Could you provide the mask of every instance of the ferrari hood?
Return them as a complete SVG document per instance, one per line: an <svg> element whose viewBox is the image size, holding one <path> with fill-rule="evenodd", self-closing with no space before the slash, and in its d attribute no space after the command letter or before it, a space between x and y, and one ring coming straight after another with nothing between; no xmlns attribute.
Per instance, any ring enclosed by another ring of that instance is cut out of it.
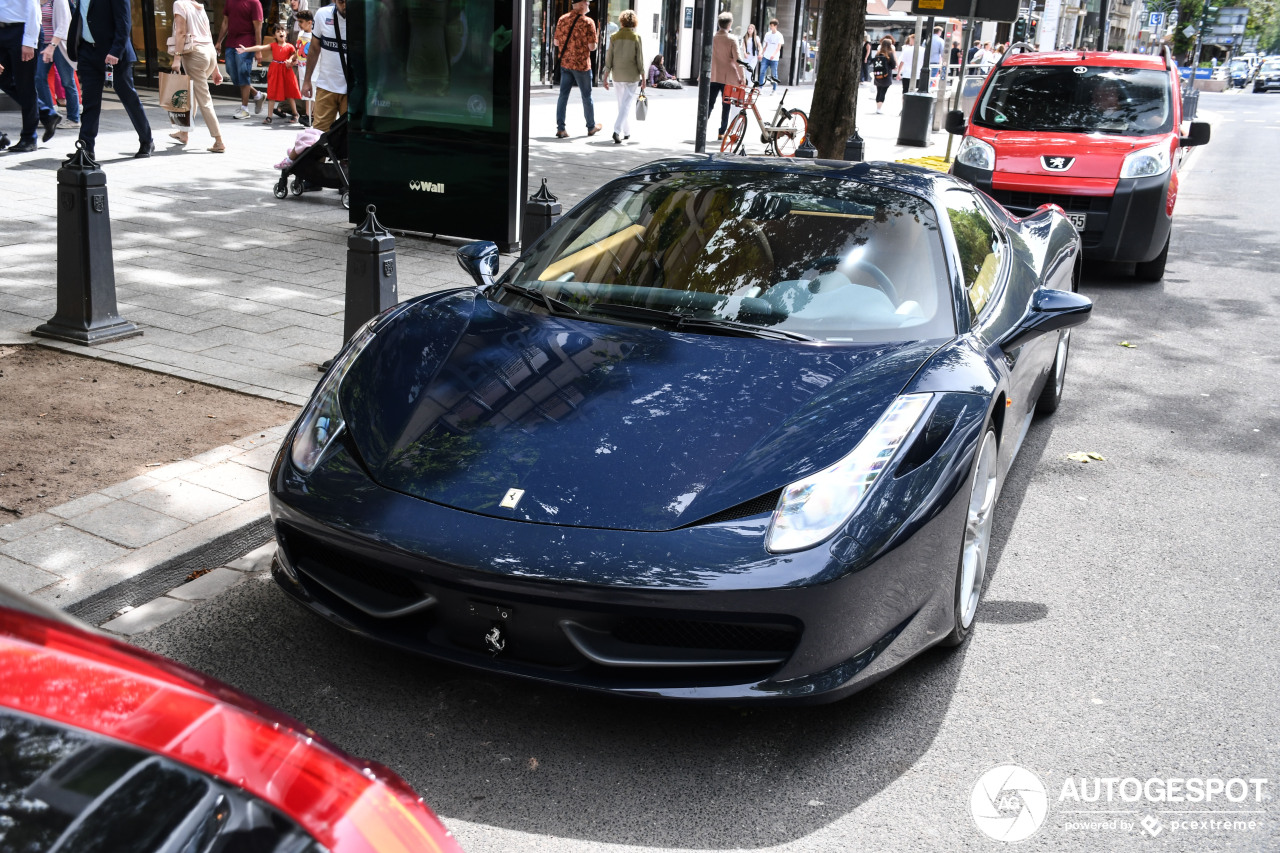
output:
<svg viewBox="0 0 1280 853"><path fill-rule="evenodd" d="M1081 134L1005 131L997 134L990 140L996 151L996 171L1001 173L1027 175L1046 175L1065 178L1095 178L1117 180L1124 157L1134 150L1159 143L1165 137L1129 137L1100 134Z"/></svg>
<svg viewBox="0 0 1280 853"><path fill-rule="evenodd" d="M770 492L841 457L853 447L940 343L915 341L832 347L781 341L682 333L519 312L470 291L446 294L409 307L379 332L348 372L339 398L349 431L371 476L383 487L467 511L549 524L632 530L665 530L688 524Z"/></svg>

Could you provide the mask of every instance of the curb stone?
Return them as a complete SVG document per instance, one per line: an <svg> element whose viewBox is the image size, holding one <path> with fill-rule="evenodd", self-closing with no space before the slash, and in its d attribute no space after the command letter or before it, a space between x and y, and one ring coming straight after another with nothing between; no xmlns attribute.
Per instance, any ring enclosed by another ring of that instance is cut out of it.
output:
<svg viewBox="0 0 1280 853"><path fill-rule="evenodd" d="M80 617L92 624L100 624L103 630L129 637L148 632L190 611L197 603L212 599L252 577L267 579L271 576L267 573L275 553L275 540L270 538L267 542L222 565L136 606L123 605L111 612L100 612L90 618Z"/></svg>

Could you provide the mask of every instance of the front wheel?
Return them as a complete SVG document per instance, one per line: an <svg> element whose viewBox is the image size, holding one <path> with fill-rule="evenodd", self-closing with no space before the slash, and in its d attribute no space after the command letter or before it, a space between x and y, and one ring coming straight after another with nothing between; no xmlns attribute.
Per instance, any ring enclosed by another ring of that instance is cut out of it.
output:
<svg viewBox="0 0 1280 853"><path fill-rule="evenodd" d="M1162 280L1165 270L1169 248L1170 238L1166 237L1166 242L1160 254L1154 259L1150 261L1137 263L1135 267L1135 278L1144 281L1153 282Z"/></svg>
<svg viewBox="0 0 1280 853"><path fill-rule="evenodd" d="M961 552L955 580L953 631L941 642L948 646L960 646L971 632L984 582L995 506L998 493L998 445L994 427L988 425L976 451L971 480L971 492L967 510Z"/></svg>
<svg viewBox="0 0 1280 853"><path fill-rule="evenodd" d="M798 109L789 111L786 117L777 125L773 139L775 153L779 156L790 157L795 156L796 150L807 138L808 119L806 114Z"/></svg>
<svg viewBox="0 0 1280 853"><path fill-rule="evenodd" d="M740 112L731 122L721 141L720 149L722 153L734 153L740 146L746 131L747 119L745 112Z"/></svg>
<svg viewBox="0 0 1280 853"><path fill-rule="evenodd" d="M290 190L293 196L297 197L302 195L305 189L304 182L302 178L296 175L294 175L290 186Z"/></svg>

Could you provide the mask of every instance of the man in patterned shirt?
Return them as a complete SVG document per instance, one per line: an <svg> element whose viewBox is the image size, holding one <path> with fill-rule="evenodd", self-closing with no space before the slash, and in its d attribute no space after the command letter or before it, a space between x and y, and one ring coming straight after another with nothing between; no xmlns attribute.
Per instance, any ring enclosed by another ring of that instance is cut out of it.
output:
<svg viewBox="0 0 1280 853"><path fill-rule="evenodd" d="M561 71L560 89L556 115L558 139L570 136L565 127L567 103L571 89L577 86L580 90L589 137L602 130L602 123L595 123L592 89L591 55L596 49L598 32L595 22L588 16L589 0L575 0L569 12L558 19L554 34L553 42L559 54Z"/></svg>

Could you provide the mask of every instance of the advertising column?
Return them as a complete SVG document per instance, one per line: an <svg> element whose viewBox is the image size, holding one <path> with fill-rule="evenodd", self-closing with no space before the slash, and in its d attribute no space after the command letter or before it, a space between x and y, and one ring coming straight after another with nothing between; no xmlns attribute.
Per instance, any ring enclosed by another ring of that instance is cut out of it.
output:
<svg viewBox="0 0 1280 853"><path fill-rule="evenodd" d="M527 180L529 0L350 0L353 83L350 102L351 222L363 220L367 204L376 204L378 219L390 229L495 241L506 251L518 248Z"/></svg>

